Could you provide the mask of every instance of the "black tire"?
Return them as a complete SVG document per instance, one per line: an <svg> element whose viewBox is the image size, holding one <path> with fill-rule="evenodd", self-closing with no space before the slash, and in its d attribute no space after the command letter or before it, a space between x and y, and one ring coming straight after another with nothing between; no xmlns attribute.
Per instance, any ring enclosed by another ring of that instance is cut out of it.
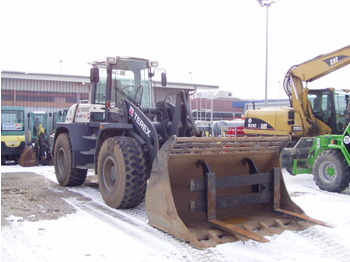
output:
<svg viewBox="0 0 350 262"><path fill-rule="evenodd" d="M98 163L97 168L99 187L102 196L106 204L111 207L122 209L132 208L138 205L143 201L145 194L147 185L148 171L144 152L139 144L135 139L128 137L112 137L105 140L101 147L98 157Z"/></svg>
<svg viewBox="0 0 350 262"><path fill-rule="evenodd" d="M87 173L87 169L79 169L73 167L73 162L72 149L70 139L68 133L61 133L58 137L55 143L54 152L54 164L56 177L58 181L61 186L79 186L83 184L86 178Z"/></svg>
<svg viewBox="0 0 350 262"><path fill-rule="evenodd" d="M313 169L314 180L321 190L325 190L331 192L340 192L344 190L349 186L350 180L350 168L346 160L341 151L333 150L327 150L320 155L316 160Z"/></svg>
<svg viewBox="0 0 350 262"><path fill-rule="evenodd" d="M16 156L15 155L14 160L15 164L19 164L20 155Z"/></svg>

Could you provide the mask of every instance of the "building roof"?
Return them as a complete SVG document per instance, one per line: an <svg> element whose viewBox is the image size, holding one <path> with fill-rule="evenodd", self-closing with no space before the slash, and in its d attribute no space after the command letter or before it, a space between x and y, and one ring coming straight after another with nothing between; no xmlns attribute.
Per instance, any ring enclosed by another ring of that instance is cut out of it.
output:
<svg viewBox="0 0 350 262"><path fill-rule="evenodd" d="M90 77L88 76L69 75L61 74L57 74L37 73L26 72L12 71L1 71L1 77L4 78L20 79L41 80L57 81L78 82L82 82L86 83L90 82Z"/></svg>
<svg viewBox="0 0 350 262"><path fill-rule="evenodd" d="M39 80L60 81L71 82L90 83L90 77L88 76L71 75L63 74L36 73L29 72L10 71L1 71L1 76L2 78L34 80ZM172 82L168 82L166 88L182 89L193 90L209 90L218 89L220 86L212 85L198 84L188 83ZM154 81L156 87L162 87L160 81Z"/></svg>
<svg viewBox="0 0 350 262"><path fill-rule="evenodd" d="M216 99L230 99L230 100L234 99L238 99L239 98L234 98L231 91L228 91L216 89L217 90L207 90L199 92L196 93L195 97L198 98Z"/></svg>

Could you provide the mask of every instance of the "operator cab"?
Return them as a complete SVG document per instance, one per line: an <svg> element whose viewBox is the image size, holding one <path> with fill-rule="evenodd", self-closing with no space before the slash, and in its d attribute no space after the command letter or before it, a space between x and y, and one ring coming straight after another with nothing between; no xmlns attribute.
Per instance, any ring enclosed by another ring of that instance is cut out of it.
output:
<svg viewBox="0 0 350 262"><path fill-rule="evenodd" d="M90 100L96 110L90 110L91 116L91 120L99 122L107 120L113 122L121 122L124 115L123 108L123 102L125 98L135 105L142 108L149 108L154 106L152 83L152 79L159 62L139 58L127 57L108 57L103 62L91 62L93 67L90 72L90 80L93 85L90 95ZM162 72L161 86L166 86L166 73Z"/></svg>
<svg viewBox="0 0 350 262"><path fill-rule="evenodd" d="M136 105L143 107L151 107L153 104L151 82L154 75L151 68L155 68L158 66L158 62L139 58L121 57L108 57L104 62L95 62L91 63L93 66L90 77L93 87L91 95L91 100L92 104L104 104L108 108L116 108L122 103L123 99L127 99L131 101ZM162 85L166 86L165 74L162 74Z"/></svg>
<svg viewBox="0 0 350 262"><path fill-rule="evenodd" d="M313 112L316 118L320 120L329 126L332 130L332 134L342 134L347 124L346 118L347 112L347 103L350 93L345 91L334 90L332 87L327 89L319 89L309 90L309 100L313 109Z"/></svg>

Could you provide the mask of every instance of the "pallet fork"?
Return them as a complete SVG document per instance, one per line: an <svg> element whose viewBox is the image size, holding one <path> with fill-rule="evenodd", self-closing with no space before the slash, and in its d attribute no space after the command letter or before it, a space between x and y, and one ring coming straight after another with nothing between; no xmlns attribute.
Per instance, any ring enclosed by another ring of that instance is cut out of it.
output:
<svg viewBox="0 0 350 262"><path fill-rule="evenodd" d="M302 209L291 200L284 183L279 162L279 153L289 140L289 137L253 137L223 138L214 142L211 138L181 138L173 136L161 149L154 163L146 195L146 209L150 224L155 227L167 232L199 249L215 246L219 244L240 240L254 240L260 242L269 242L264 236L278 234L286 230L302 230L312 225L331 226L326 223L307 216Z"/></svg>

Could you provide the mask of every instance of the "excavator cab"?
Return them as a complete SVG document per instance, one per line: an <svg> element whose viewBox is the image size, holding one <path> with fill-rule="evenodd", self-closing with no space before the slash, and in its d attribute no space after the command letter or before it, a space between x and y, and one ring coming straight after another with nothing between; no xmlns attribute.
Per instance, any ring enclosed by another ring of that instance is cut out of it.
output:
<svg viewBox="0 0 350 262"><path fill-rule="evenodd" d="M315 118L323 122L332 129L332 134L342 134L346 127L347 101L350 94L347 90L335 90L330 88L328 89L317 89L309 90L308 97L312 107Z"/></svg>

